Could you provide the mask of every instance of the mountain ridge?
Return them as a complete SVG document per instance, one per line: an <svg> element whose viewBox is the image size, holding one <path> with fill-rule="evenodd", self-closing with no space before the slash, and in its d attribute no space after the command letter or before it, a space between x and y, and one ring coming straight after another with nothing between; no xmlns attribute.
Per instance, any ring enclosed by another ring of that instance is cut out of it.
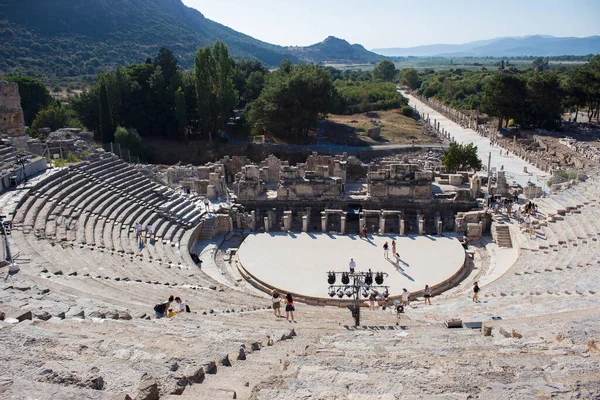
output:
<svg viewBox="0 0 600 400"><path fill-rule="evenodd" d="M104 69L114 69L121 65L144 62L147 57L154 57L160 47L166 47L173 51L182 67L188 69L193 67L194 53L200 47L213 44L218 39L229 47L230 54L237 59L250 58L257 59L267 66L277 66L286 58L295 63L302 62L319 63L328 62L351 63L374 62L386 58L368 51L361 46L351 45L346 41L332 37L310 46L295 48L275 45L262 41L206 18L200 11L187 6L180 0L26 0L0 0L0 74L12 74L25 73L41 77L50 76L67 79L84 76L92 76Z"/></svg>
<svg viewBox="0 0 600 400"><path fill-rule="evenodd" d="M386 56L410 56L433 57L439 56L446 57L450 56L459 57L482 57L491 56L495 57L534 56L586 55L600 53L600 36L576 37L557 37L549 35L529 35L520 37L501 37L458 44L436 44L402 48L386 48L372 49L373 52Z"/></svg>

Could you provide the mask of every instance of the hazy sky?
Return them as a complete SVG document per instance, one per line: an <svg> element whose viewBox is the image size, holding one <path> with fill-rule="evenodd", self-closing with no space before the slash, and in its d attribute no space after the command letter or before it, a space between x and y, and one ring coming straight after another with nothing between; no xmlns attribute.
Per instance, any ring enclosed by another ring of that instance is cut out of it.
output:
<svg viewBox="0 0 600 400"><path fill-rule="evenodd" d="M600 0L409 0L205 0L182 0L186 5L198 9L208 18L256 38L273 44L305 46L319 42L330 35L345 39L351 43L360 43L368 49L390 47L408 47L426 44L447 43L460 43L503 36L521 36L535 34L578 37L600 35Z"/></svg>

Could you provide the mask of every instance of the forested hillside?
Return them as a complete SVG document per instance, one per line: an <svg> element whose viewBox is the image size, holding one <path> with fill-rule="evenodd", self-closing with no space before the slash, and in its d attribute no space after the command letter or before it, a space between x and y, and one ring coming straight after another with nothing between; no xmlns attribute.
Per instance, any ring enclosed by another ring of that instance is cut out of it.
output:
<svg viewBox="0 0 600 400"><path fill-rule="evenodd" d="M41 78L48 84L52 81L84 80L92 83L94 75L103 70L114 70L118 66L143 62L163 47L171 48L183 70L193 67L195 51L200 47L213 44L218 40L226 44L235 59L255 58L268 66L278 66L283 59L318 63L323 61L340 62L370 62L379 60L383 57L367 51L359 45L351 45L339 39L331 40L304 48L290 48L268 44L207 19L197 10L187 7L179 0L0 0L0 74L25 74Z"/></svg>

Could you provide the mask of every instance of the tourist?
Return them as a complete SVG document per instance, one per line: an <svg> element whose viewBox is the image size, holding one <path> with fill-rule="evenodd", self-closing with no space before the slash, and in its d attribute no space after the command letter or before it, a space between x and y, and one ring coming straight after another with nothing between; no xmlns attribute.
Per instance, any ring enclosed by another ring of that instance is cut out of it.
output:
<svg viewBox="0 0 600 400"><path fill-rule="evenodd" d="M402 305L405 307L409 306L410 302L409 297L409 293L406 288L403 288L403 291L401 299L402 301Z"/></svg>
<svg viewBox="0 0 600 400"><path fill-rule="evenodd" d="M204 203L206 211L209 212L210 212L210 201L206 196L204 199Z"/></svg>
<svg viewBox="0 0 600 400"><path fill-rule="evenodd" d="M274 314L277 317L281 317L281 313L280 309L281 303L281 298L277 290L274 290L272 294L272 302Z"/></svg>
<svg viewBox="0 0 600 400"><path fill-rule="evenodd" d="M146 226L146 240L150 238L152 245L153 228L151 223L148 223Z"/></svg>
<svg viewBox="0 0 600 400"><path fill-rule="evenodd" d="M383 246L384 251L384 255L385 259L389 259L389 246L387 241L386 241Z"/></svg>
<svg viewBox="0 0 600 400"><path fill-rule="evenodd" d="M163 303L157 304L154 306L154 310L157 318L163 318L165 317L167 312L170 308L171 304L174 300L174 296L170 296L167 302Z"/></svg>
<svg viewBox="0 0 600 400"><path fill-rule="evenodd" d="M477 303L481 303L480 302L478 295L480 289L476 280L473 284L473 292L472 301Z"/></svg>
<svg viewBox="0 0 600 400"><path fill-rule="evenodd" d="M366 225L363 225L360 236L360 238L364 238L363 237L368 240L367 233Z"/></svg>
<svg viewBox="0 0 600 400"><path fill-rule="evenodd" d="M394 255L396 259L395 267L397 270L400 269L400 255L397 253L394 254Z"/></svg>
<svg viewBox="0 0 600 400"><path fill-rule="evenodd" d="M190 308L189 307L186 303L186 302L181 299L180 297L176 297L175 300L179 308L180 309L176 310L176 313L187 312L191 312Z"/></svg>
<svg viewBox="0 0 600 400"><path fill-rule="evenodd" d="M430 287L426 284L424 291L424 304L427 304L431 305L431 300L430 302L431 295L431 291Z"/></svg>
<svg viewBox="0 0 600 400"><path fill-rule="evenodd" d="M395 255L397 254L396 248L396 244L395 240L392 240L392 254Z"/></svg>
<svg viewBox="0 0 600 400"><path fill-rule="evenodd" d="M356 264L353 259L352 257L349 264L349 269L351 274L353 274L355 271Z"/></svg>
<svg viewBox="0 0 600 400"><path fill-rule="evenodd" d="M293 312L295 311L295 307L294 307L292 295L289 292L286 296L286 309L285 307L286 313L286 319L288 322L292 322L297 323L295 322ZM290 319L291 316L291 321Z"/></svg>
<svg viewBox="0 0 600 400"><path fill-rule="evenodd" d="M142 224L138 222L135 226L136 234L136 238L138 241L142 239Z"/></svg>
<svg viewBox="0 0 600 400"><path fill-rule="evenodd" d="M515 212L514 217L516 218L518 223L521 224L523 220L522 221L522 216L521 207L519 207Z"/></svg>
<svg viewBox="0 0 600 400"><path fill-rule="evenodd" d="M377 291L371 291L369 297L369 305L371 310L374 310L375 308L375 301L377 297Z"/></svg>
<svg viewBox="0 0 600 400"><path fill-rule="evenodd" d="M535 222L533 218L532 218L530 214L527 218L529 219L528 225L530 238L534 238L536 237L535 226Z"/></svg>

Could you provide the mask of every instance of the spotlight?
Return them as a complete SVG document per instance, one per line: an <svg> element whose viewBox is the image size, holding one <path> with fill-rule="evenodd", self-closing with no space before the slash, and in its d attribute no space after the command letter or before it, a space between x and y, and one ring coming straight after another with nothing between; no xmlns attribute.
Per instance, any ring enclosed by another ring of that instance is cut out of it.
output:
<svg viewBox="0 0 600 400"><path fill-rule="evenodd" d="M336 293L335 289L331 288L333 289L330 289L329 293L330 297L334 297L336 294Z"/></svg>
<svg viewBox="0 0 600 400"><path fill-rule="evenodd" d="M366 275L365 278L365 284L369 286L372 285L373 281L373 276L370 270Z"/></svg>
<svg viewBox="0 0 600 400"><path fill-rule="evenodd" d="M345 293L348 298L352 297L353 293L351 290L347 290Z"/></svg>
<svg viewBox="0 0 600 400"><path fill-rule="evenodd" d="M384 280L383 275L382 273L377 273L375 277L375 281L378 285L382 285Z"/></svg>
<svg viewBox="0 0 600 400"><path fill-rule="evenodd" d="M342 283L345 285L349 284L349 277L348 273L343 273L342 276Z"/></svg>
<svg viewBox="0 0 600 400"><path fill-rule="evenodd" d="M331 285L335 284L336 278L335 274L333 272L329 272L328 275L328 283Z"/></svg>
<svg viewBox="0 0 600 400"><path fill-rule="evenodd" d="M370 295L369 294L368 290L363 290L362 294L364 298L366 298Z"/></svg>
<svg viewBox="0 0 600 400"><path fill-rule="evenodd" d="M388 288L387 290L386 288L383 294L384 298L386 298L386 300L389 296Z"/></svg>
<svg viewBox="0 0 600 400"><path fill-rule="evenodd" d="M345 293L341 290L343 289L339 289L337 292L337 296L340 298L343 298L344 294Z"/></svg>

